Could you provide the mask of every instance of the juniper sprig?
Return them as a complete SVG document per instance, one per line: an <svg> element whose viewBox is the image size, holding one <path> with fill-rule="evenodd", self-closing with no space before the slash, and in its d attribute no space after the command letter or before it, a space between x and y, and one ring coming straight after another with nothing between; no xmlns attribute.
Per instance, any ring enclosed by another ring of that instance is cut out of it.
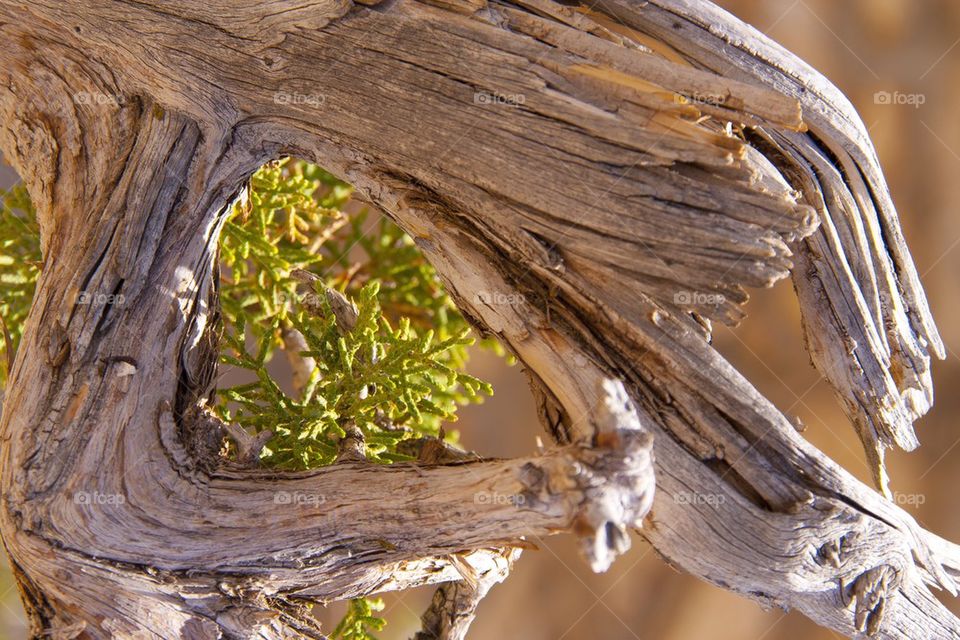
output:
<svg viewBox="0 0 960 640"><path fill-rule="evenodd" d="M376 640L371 631L381 631L386 624L384 619L374 615L375 612L383 611L384 605L382 599L361 598L350 601L347 613L335 629L330 640Z"/></svg>
<svg viewBox="0 0 960 640"><path fill-rule="evenodd" d="M253 176L247 197L237 205L225 226L222 247L224 339L221 362L248 372L252 381L221 390L218 412L254 433L269 430L275 433L264 448L263 463L272 466L303 469L332 463L346 423L356 424L366 438L368 458L375 463L404 459L396 445L405 438L438 435L443 423L455 421L457 407L493 393L489 385L464 372L471 329L412 240L386 218L371 225L366 210L350 215L342 211L350 197L351 188L318 168L301 162L283 161L267 165ZM284 348L282 335L293 328L302 335L308 349L294 355L309 358L316 364L304 389L285 391L269 372L269 363L278 349ZM330 289L356 305L355 325L345 330L330 303ZM311 283L304 289L304 273Z"/></svg>
<svg viewBox="0 0 960 640"><path fill-rule="evenodd" d="M25 321L33 299L42 261L40 243L40 234L35 211L24 185L17 185L8 190L0 190L0 331L4 335L0 339L0 389L5 385L8 373L8 363L12 361L21 338Z"/></svg>

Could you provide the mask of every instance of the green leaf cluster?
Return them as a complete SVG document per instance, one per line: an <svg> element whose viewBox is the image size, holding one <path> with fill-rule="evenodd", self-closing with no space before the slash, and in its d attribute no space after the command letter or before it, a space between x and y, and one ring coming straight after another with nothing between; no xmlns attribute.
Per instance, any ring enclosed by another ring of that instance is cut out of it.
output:
<svg viewBox="0 0 960 640"><path fill-rule="evenodd" d="M41 264L40 234L35 211L24 185L17 185L8 190L0 190L0 321L0 331L4 335L0 339L0 388L5 385L8 373L7 361L11 361L21 339L24 325L34 295Z"/></svg>
<svg viewBox="0 0 960 640"><path fill-rule="evenodd" d="M247 351L240 330L225 337L229 347L223 361L254 373L256 381L222 391L225 399L240 406L231 419L252 431L271 430L275 434L266 447L265 460L269 465L302 470L332 463L347 422L356 425L365 435L368 459L381 463L405 459L396 450L399 441L411 436L438 435L443 422L455 419L457 406L493 392L488 384L449 365L451 354L472 343L466 330L440 340L432 330L418 331L405 316L395 326L387 319L378 300L379 282L373 279L358 292L356 325L347 331L340 327L330 302L318 287L314 291L318 309L289 315L293 327L302 333L309 348L300 355L314 359L316 366L299 399L283 391L266 370L266 358L270 351L271 335L264 334L255 353Z"/></svg>
<svg viewBox="0 0 960 640"><path fill-rule="evenodd" d="M338 625L331 636L331 640L377 640L371 632L382 630L386 623L384 619L373 614L383 610L384 606L382 599L360 598L351 601L347 613Z"/></svg>
<svg viewBox="0 0 960 640"><path fill-rule="evenodd" d="M264 166L253 175L246 191L236 203L221 233L220 248L221 283L221 308L226 324L235 326L242 320L259 336L275 319L286 320L293 309L296 296L296 282L289 274L296 269L308 269L323 262L322 246L347 220L341 209L349 199L352 189L315 166L306 163L281 160Z"/></svg>
<svg viewBox="0 0 960 640"><path fill-rule="evenodd" d="M470 328L413 241L388 219L371 221L365 210L352 214L343 212L352 188L311 164L287 160L266 165L253 176L248 194L236 206L225 226L221 246L222 289L221 296L224 319L223 363L249 372L250 382L221 390L220 413L252 432L273 431L262 456L267 465L301 470L331 463L348 422L357 426L365 436L369 460L384 463L403 459L396 446L402 439L439 434L444 423L455 421L457 407L493 393L489 385L465 373ZM296 356L312 358L316 365L305 389L285 390L269 373L268 365L283 344L282 335L292 329L301 333L308 347ZM339 291L356 305L355 326L344 331L327 297L327 289ZM314 283L305 286L297 271L313 273Z"/></svg>

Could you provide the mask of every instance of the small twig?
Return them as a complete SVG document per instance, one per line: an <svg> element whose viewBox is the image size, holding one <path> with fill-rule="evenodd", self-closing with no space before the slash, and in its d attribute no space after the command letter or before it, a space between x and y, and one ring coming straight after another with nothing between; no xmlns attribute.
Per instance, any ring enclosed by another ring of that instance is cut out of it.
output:
<svg viewBox="0 0 960 640"><path fill-rule="evenodd" d="M482 600L493 586L505 579L521 552L519 548L510 547L496 550L494 567L480 576L468 563L458 556L453 556L449 558L464 579L460 581L442 584L436 591L430 605L421 618L423 628L414 636L413 640L463 640L476 614L476 610Z"/></svg>
<svg viewBox="0 0 960 640"><path fill-rule="evenodd" d="M401 441L397 447L398 452L416 458L418 463L425 465L436 465L472 461L478 461L482 459L478 454L455 447L444 441L444 436L441 429L440 437L425 437Z"/></svg>
<svg viewBox="0 0 960 640"><path fill-rule="evenodd" d="M338 329L343 333L349 333L355 327L359 317L359 312L355 304L346 296L338 291L323 285L322 280L319 276L303 269L296 269L290 272L290 276L302 283L313 286L322 288L326 299L336 319ZM307 298L304 304L311 313L319 314L323 312L316 303Z"/></svg>
<svg viewBox="0 0 960 640"><path fill-rule="evenodd" d="M320 233L315 236L308 249L309 253L317 254L330 238L332 238L343 226L349 222L349 217L344 214L339 217L334 219L334 221Z"/></svg>
<svg viewBox="0 0 960 640"><path fill-rule="evenodd" d="M312 357L300 355L309 349L302 332L292 327L282 329L281 335L284 353L292 369L292 383L297 395L302 397L303 391L316 368L316 361Z"/></svg>
<svg viewBox="0 0 960 640"><path fill-rule="evenodd" d="M239 425L227 422L221 422L223 428L236 445L237 449L237 461L245 465L251 465L256 463L264 446L273 434L271 431L263 431L253 436Z"/></svg>
<svg viewBox="0 0 960 640"><path fill-rule="evenodd" d="M14 362L14 352L12 340L6 324L2 316L0 316L0 330L2 330L5 349L7 373L9 375L13 368Z"/></svg>
<svg viewBox="0 0 960 640"><path fill-rule="evenodd" d="M366 461L365 437L362 432L354 423L350 422L344 428L347 434L339 441L339 448L336 460L337 463L346 462L361 462Z"/></svg>
<svg viewBox="0 0 960 640"><path fill-rule="evenodd" d="M320 277L307 270L298 268L291 271L290 276L299 282L306 284L311 284L320 281Z"/></svg>

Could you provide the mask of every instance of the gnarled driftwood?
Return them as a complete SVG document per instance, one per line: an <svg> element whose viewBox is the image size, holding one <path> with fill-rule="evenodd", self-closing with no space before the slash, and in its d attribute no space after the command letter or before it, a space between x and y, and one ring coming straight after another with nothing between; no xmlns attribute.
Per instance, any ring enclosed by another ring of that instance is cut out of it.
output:
<svg viewBox="0 0 960 640"><path fill-rule="evenodd" d="M592 5L541 0L345 0L69 2L0 0L0 145L26 182L39 211L44 269L3 405L1 528L37 637L321 637L301 604L460 579L482 591L526 535L575 530L593 567L603 569L628 541L626 528L638 525L663 557L692 574L769 604L793 608L848 636L866 632L881 638L958 638L960 624L928 591L930 585L956 592L960 552L821 454L709 344L710 321L737 322L748 287L764 287L791 275L800 298L811 355L842 398L884 489L883 449L917 446L911 422L930 406L929 353L943 353L870 142L850 104L822 77L755 31L706 2L694 0L604 0ZM311 159L349 181L407 229L443 276L466 315L514 351L529 371L557 448L528 459L378 467L347 461L310 473L282 474L225 466L217 460L221 431L202 417L214 370L212 273L220 224L246 178L263 162L288 153ZM457 638L479 592L463 588L439 593L427 625Z"/></svg>

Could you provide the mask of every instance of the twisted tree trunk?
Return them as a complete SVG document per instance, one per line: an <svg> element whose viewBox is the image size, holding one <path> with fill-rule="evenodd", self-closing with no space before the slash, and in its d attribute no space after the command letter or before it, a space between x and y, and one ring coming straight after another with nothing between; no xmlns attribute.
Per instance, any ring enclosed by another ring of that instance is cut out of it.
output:
<svg viewBox="0 0 960 640"><path fill-rule="evenodd" d="M465 584L438 592L424 632L459 638L490 581L503 578L524 537L570 530L583 538L586 558L600 571L628 544L627 528L637 527L669 562L709 581L769 604L794 608L840 633L891 638L960 638L960 623L929 593L928 585L956 592L960 549L921 529L907 513L827 459L709 345L710 321L737 322L746 292L791 275L802 306L810 353L844 402L884 491L883 448L917 446L912 423L931 403L928 351L943 353L870 141L848 101L812 69L719 9L698 0L604 0L591 7L548 0L343 0L243 2L1 0L0 145L30 188L43 229L44 269L3 405L1 530L37 637L322 637L300 605L459 579ZM216 363L214 268L218 233L228 206L259 164L287 153L312 160L350 182L412 234L473 323L506 343L526 366L556 448L525 460L425 459L423 464L382 467L348 461L305 474L270 473L226 464L217 457L224 427L203 412Z"/></svg>

